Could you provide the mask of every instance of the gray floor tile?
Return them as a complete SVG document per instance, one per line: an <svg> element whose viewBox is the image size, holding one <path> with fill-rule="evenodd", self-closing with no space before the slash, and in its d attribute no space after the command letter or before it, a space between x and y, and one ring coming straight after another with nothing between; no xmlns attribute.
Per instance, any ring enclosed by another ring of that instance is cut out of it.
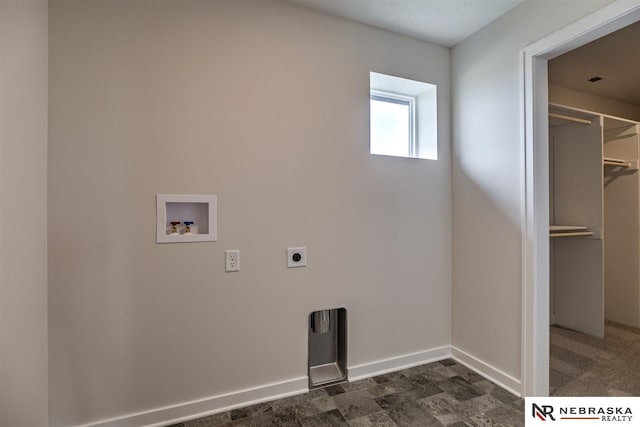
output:
<svg viewBox="0 0 640 427"><path fill-rule="evenodd" d="M382 383L384 384L379 384L366 389L369 395L373 398L379 397L395 393L399 391L395 384L396 383Z"/></svg>
<svg viewBox="0 0 640 427"><path fill-rule="evenodd" d="M491 410L504 405L502 402L487 394L460 402L453 406L453 410L463 419L477 415L483 414Z"/></svg>
<svg viewBox="0 0 640 427"><path fill-rule="evenodd" d="M425 371L415 375L422 375L427 378L430 382L437 383L443 381L450 377L455 376L450 374L455 374L455 372L448 370L445 376L441 373L434 370L423 370ZM447 369L449 368L445 368L443 369Z"/></svg>
<svg viewBox="0 0 640 427"><path fill-rule="evenodd" d="M254 420L263 416L265 416L273 413L273 409L271 405L271 402L267 402L251 406L248 408L250 411Z"/></svg>
<svg viewBox="0 0 640 427"><path fill-rule="evenodd" d="M443 392L443 389L442 389L428 379L427 376L421 374L412 377L407 380L415 386L414 390L409 392L409 395L416 400L439 394Z"/></svg>
<svg viewBox="0 0 640 427"><path fill-rule="evenodd" d="M497 399L506 404L511 403L519 399L519 397L497 386L494 390L489 393L491 396ZM473 385L476 386L476 384Z"/></svg>
<svg viewBox="0 0 640 427"><path fill-rule="evenodd" d="M524 411L524 404L525 402L523 398L518 398L510 404L510 406L517 410L522 411Z"/></svg>
<svg viewBox="0 0 640 427"><path fill-rule="evenodd" d="M438 368L443 368L441 367L446 366L442 364L444 363L438 362L432 362L420 366L420 368L430 370L434 370ZM414 369L416 368L411 368Z"/></svg>
<svg viewBox="0 0 640 427"><path fill-rule="evenodd" d="M464 426L473 427L512 427L510 426L501 424L495 421L490 419L484 415L477 415L479 416L474 416L464 421Z"/></svg>
<svg viewBox="0 0 640 427"><path fill-rule="evenodd" d="M456 399L444 391L443 393L426 398L418 400L418 403L424 407L427 413L431 414L433 416L444 425L449 425L461 421L464 417L456 410L456 406L460 403Z"/></svg>
<svg viewBox="0 0 640 427"><path fill-rule="evenodd" d="M409 377L429 371L430 370L425 367L429 365L420 365L418 366L401 370L399 373L408 378Z"/></svg>
<svg viewBox="0 0 640 427"><path fill-rule="evenodd" d="M312 417L301 417L301 422L304 427L328 427L349 426L346 421L341 412L336 409L329 411L318 414Z"/></svg>
<svg viewBox="0 0 640 427"><path fill-rule="evenodd" d="M485 416L490 420L502 425L514 427L524 426L524 417L520 416L520 413L514 409L506 406L499 406L484 413Z"/></svg>
<svg viewBox="0 0 640 427"><path fill-rule="evenodd" d="M309 399L300 401L295 405L296 411L299 417L309 417L313 416L329 411L333 410L337 408L336 404L333 398L325 393L326 394Z"/></svg>
<svg viewBox="0 0 640 427"><path fill-rule="evenodd" d="M264 413L254 417L255 426L266 427L298 427L302 425L293 406L291 406L268 413Z"/></svg>
<svg viewBox="0 0 640 427"><path fill-rule="evenodd" d="M344 417L349 420L361 417L380 411L381 409L374 399L369 394L366 390L358 390L351 392L332 396L337 407Z"/></svg>
<svg viewBox="0 0 640 427"><path fill-rule="evenodd" d="M443 390L447 392L458 400L463 401L485 394L476 388L471 384L467 381L461 377L456 376L451 378L450 378L443 382L438 383L438 387Z"/></svg>
<svg viewBox="0 0 640 427"><path fill-rule="evenodd" d="M377 384L372 377L367 379L346 383L341 384L342 388L347 392L365 389Z"/></svg>
<svg viewBox="0 0 640 427"><path fill-rule="evenodd" d="M490 393L497 388L499 388L500 387L486 379L483 380L475 383L474 382L474 387L480 391L481 391L485 393Z"/></svg>
<svg viewBox="0 0 640 427"><path fill-rule="evenodd" d="M380 411L375 413L348 421L349 426L354 427L397 427L397 425L389 415L386 411Z"/></svg>
<svg viewBox="0 0 640 427"><path fill-rule="evenodd" d="M235 409L231 411L230 410L230 414L231 420L236 420L244 418L251 417L251 411L247 408L241 408L239 409Z"/></svg>
<svg viewBox="0 0 640 427"><path fill-rule="evenodd" d="M277 411L288 408L293 407L299 403L305 401L306 399L305 395L297 395L291 397L279 399L269 402L274 412Z"/></svg>
<svg viewBox="0 0 640 427"><path fill-rule="evenodd" d="M445 366L441 365L433 368L432 371L446 378L450 378L459 375L448 366Z"/></svg>
<svg viewBox="0 0 640 427"><path fill-rule="evenodd" d="M400 378L405 378L405 377L402 372L393 372L395 373L390 373L377 376L372 379L378 384L381 384L391 382Z"/></svg>
<svg viewBox="0 0 640 427"><path fill-rule="evenodd" d="M339 384L335 385L324 388L325 392L330 396L338 394L345 393L345 391L343 387Z"/></svg>
<svg viewBox="0 0 640 427"><path fill-rule="evenodd" d="M217 414L202 418L190 421L184 423L185 427L218 427L231 422L231 417L229 412L224 412L226 413Z"/></svg>
<svg viewBox="0 0 640 427"><path fill-rule="evenodd" d="M481 381L486 380L482 376L462 365L456 365L448 367L459 376L463 378L472 384Z"/></svg>
<svg viewBox="0 0 640 427"><path fill-rule="evenodd" d="M386 427L409 426L414 427L476 425L498 425L505 422L510 422L509 426L521 423L523 419L523 402L489 381L478 377L466 368L452 360L445 360L351 383L345 383L313 390L305 394L254 405L180 424L175 427L252 427L343 426L362 427L375 426Z"/></svg>
<svg viewBox="0 0 640 427"><path fill-rule="evenodd" d="M254 418L249 417L247 418L242 418L235 420L232 421L226 424L224 424L224 427L256 427L256 425L253 419Z"/></svg>
<svg viewBox="0 0 640 427"><path fill-rule="evenodd" d="M401 393L398 393L375 399L381 408L385 410L398 426L434 426L438 427L443 425L437 419L430 414L415 400Z"/></svg>

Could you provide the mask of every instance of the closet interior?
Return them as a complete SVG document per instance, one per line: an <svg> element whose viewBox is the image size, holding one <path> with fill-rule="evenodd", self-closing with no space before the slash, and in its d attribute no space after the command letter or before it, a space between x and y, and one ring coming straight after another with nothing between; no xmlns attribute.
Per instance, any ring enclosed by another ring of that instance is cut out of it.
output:
<svg viewBox="0 0 640 427"><path fill-rule="evenodd" d="M640 184L638 166L640 141L638 122L556 104L549 105L550 205L550 281L551 323L598 337L604 337L604 319L640 328Z"/></svg>

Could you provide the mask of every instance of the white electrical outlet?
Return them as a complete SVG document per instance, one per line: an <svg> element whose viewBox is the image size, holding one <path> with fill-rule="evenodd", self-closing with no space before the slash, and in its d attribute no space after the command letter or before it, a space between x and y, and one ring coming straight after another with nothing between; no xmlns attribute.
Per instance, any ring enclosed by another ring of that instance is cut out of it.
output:
<svg viewBox="0 0 640 427"><path fill-rule="evenodd" d="M225 250L225 272L234 272L240 270L240 250Z"/></svg>
<svg viewBox="0 0 640 427"><path fill-rule="evenodd" d="M290 248L287 248L287 268L305 267L307 264L307 260L306 247L294 247Z"/></svg>

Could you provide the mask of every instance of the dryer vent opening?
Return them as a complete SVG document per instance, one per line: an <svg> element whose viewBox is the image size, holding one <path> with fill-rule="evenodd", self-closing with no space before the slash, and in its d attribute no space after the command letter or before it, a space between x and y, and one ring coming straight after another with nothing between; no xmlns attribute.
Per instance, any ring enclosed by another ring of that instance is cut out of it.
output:
<svg viewBox="0 0 640 427"><path fill-rule="evenodd" d="M346 357L346 309L342 308L315 311L309 315L309 366L308 371L310 388L322 387L341 382L347 380Z"/></svg>

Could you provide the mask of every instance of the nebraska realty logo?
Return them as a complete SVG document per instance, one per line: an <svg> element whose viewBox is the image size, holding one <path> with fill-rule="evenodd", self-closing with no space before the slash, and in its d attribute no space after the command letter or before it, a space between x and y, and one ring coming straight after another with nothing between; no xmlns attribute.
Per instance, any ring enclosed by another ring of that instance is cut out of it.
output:
<svg viewBox="0 0 640 427"><path fill-rule="evenodd" d="M554 409L552 405L542 405L542 407L538 406L538 405L534 403L532 404L533 412L532 416L538 418L543 421L546 421L548 416L550 420L555 421L553 414Z"/></svg>
<svg viewBox="0 0 640 427"><path fill-rule="evenodd" d="M527 426L546 424L550 423L560 425L565 422L574 426L579 425L592 425L605 423L609 425L623 424L628 425L638 425L634 415L640 411L640 398L633 398L629 397L617 398L606 397L600 398L568 398L556 397L554 398L526 398L526 406L528 410L525 416Z"/></svg>

